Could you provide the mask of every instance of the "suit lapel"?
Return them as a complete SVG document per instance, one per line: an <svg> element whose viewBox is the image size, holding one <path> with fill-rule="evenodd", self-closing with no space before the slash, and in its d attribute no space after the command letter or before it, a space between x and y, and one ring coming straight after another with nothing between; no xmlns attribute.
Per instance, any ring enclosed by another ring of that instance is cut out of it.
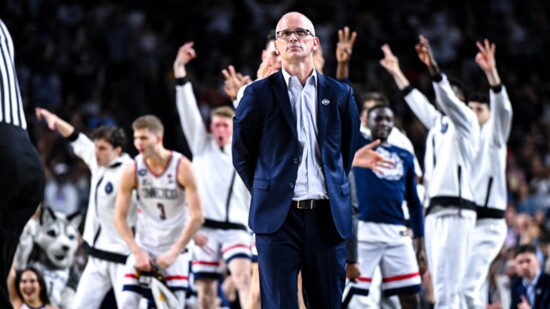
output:
<svg viewBox="0 0 550 309"><path fill-rule="evenodd" d="M291 131L295 140L298 140L297 135L296 121L291 105L289 98L287 87L282 73L282 69L276 73L275 80L275 85L274 89L276 98L279 105L291 129Z"/></svg>
<svg viewBox="0 0 550 309"><path fill-rule="evenodd" d="M318 79L317 102L317 123L318 137L317 141L319 146L319 150L321 150L325 139L328 120L331 104L335 104L335 102L330 102L330 92L328 86L327 80L323 75L318 72L317 75Z"/></svg>

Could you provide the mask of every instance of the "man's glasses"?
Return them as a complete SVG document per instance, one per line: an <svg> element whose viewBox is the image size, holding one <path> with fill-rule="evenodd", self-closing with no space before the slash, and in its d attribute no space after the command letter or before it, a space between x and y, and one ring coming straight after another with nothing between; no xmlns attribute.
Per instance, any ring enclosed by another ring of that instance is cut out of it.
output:
<svg viewBox="0 0 550 309"><path fill-rule="evenodd" d="M292 34L295 34L298 39L303 39L307 37L309 35L314 36L310 30L300 28L296 28L296 29L292 31L290 30L283 30L276 32L276 35L277 39L281 39L287 41L289 41Z"/></svg>

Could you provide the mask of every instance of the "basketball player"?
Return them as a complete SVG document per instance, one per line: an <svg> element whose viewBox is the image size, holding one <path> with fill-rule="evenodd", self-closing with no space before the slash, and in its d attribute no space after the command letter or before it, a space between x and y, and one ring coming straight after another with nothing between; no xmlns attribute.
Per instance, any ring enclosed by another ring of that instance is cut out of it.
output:
<svg viewBox="0 0 550 309"><path fill-rule="evenodd" d="M187 250L186 246L203 223L203 216L194 174L189 160L179 153L165 149L163 145L164 128L160 120L154 115L141 116L133 122L134 145L140 154L134 158L135 163L125 169L121 178L115 211L115 225L122 237L128 245L132 253L126 264L121 304L122 309L137 308L143 295L150 295L150 289L139 284L140 272L150 272L152 262L160 268L169 288L177 297L181 304L185 304L185 292L188 287L189 262L191 253ZM134 188L137 192L138 206L137 226L135 238L126 220Z"/></svg>
<svg viewBox="0 0 550 309"><path fill-rule="evenodd" d="M205 221L197 236L206 242L195 247L192 265L201 308L214 308L217 297L217 285L222 276L220 262L222 258L231 273L231 278L238 291L242 308L249 296L251 275L251 236L247 229L250 198L250 193L236 172L232 164L231 141L234 111L228 106L215 108L211 114L210 134L207 130L202 119L191 84L186 78L186 64L197 56L191 41L180 47L174 65L174 72L176 79L176 102L182 128L193 155L193 166L202 172L197 175L198 186L201 199L208 207L204 208Z"/></svg>
<svg viewBox="0 0 550 309"><path fill-rule="evenodd" d="M50 129L58 131L63 137L70 141L76 155L86 163L91 172L90 195L83 236L85 249L89 256L88 261L79 282L74 301L73 308L99 308L104 297L112 287L114 291L115 297L119 301L122 290L122 280L125 263L130 251L128 247L116 229L113 219L114 209L120 177L127 165L133 162L129 155L123 152L126 142L126 136L121 128L110 126L103 126L96 129L92 132L92 140L82 133L75 131L74 127L56 115L43 108L36 108L37 117L46 121ZM128 223L131 227L135 227L135 202L134 200L128 218Z"/></svg>

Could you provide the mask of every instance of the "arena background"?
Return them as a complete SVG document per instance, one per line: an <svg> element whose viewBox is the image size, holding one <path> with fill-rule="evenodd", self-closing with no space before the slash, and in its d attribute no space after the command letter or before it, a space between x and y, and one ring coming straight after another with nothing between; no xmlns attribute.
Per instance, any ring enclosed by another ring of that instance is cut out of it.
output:
<svg viewBox="0 0 550 309"><path fill-rule="evenodd" d="M149 113L158 115L166 125L165 146L190 155L180 127L174 100L175 93L172 65L178 47L186 41L194 41L198 57L189 64L188 71L205 120L211 107L232 104L224 92L221 70L232 63L238 71L255 77L266 35L285 11L297 10L312 18L322 44L326 61L324 73L334 77L336 65L334 54L338 30L346 25L358 33L350 68L350 79L358 95L367 90L379 90L388 95L404 129L414 144L418 157L422 159L426 131L406 106L392 79L378 64L383 43L389 43L411 83L433 99L429 73L417 59L414 49L419 33L431 40L435 56L444 72L462 80L468 90L488 92L486 78L474 61L476 50L475 41L487 38L497 44L496 61L502 80L506 86L514 109L514 120L509 145L508 167L509 207L507 218L510 228L505 247L512 250L520 241L540 244L541 256L548 257L548 210L550 206L550 52L550 2L533 0L447 1L420 0L416 1L243 0L223 1L202 0L198 1L169 0L157 1L131 0L0 0L0 15L10 30L15 44L17 71L31 135L40 152L50 180L54 166L63 163L69 166L68 180L79 192L80 209L85 212L88 196L88 173L85 165L76 158L64 140L36 120L33 107L45 107L55 112L85 133L102 124L119 123L131 137L130 123L138 116ZM502 273L508 256L504 253L500 269ZM133 155L136 151L130 143L127 151Z"/></svg>

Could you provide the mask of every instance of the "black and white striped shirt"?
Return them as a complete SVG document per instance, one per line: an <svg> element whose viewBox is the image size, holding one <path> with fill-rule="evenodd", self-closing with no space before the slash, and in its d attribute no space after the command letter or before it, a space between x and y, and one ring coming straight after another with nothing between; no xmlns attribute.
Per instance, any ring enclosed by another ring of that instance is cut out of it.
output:
<svg viewBox="0 0 550 309"><path fill-rule="evenodd" d="M5 24L0 19L0 104L0 122L20 127L26 129L27 125L23 109L22 101L15 68L13 42L11 37Z"/></svg>

